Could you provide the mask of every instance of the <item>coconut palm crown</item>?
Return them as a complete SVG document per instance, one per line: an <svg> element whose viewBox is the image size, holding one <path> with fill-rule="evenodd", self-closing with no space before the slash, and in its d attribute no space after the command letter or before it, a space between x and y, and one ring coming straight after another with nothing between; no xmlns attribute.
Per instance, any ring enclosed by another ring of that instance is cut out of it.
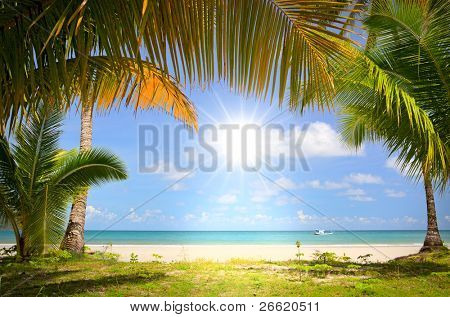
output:
<svg viewBox="0 0 450 317"><path fill-rule="evenodd" d="M444 193L449 183L450 156L450 30L447 25L450 20L450 2L439 0L378 0L373 2L371 10L365 22L371 39L363 56L338 79L338 91L337 100L342 106L341 129L344 139L350 144L359 146L365 141L382 141L390 155L398 155L397 163L402 171L410 177L423 180L426 194L428 227L423 250L443 246L438 229L433 190L433 184ZM374 79L373 73L377 73L378 81ZM380 85L380 80L384 81L385 85Z"/></svg>
<svg viewBox="0 0 450 317"><path fill-rule="evenodd" d="M16 131L14 144L10 144L4 137L0 141L0 224L9 226L13 229L16 239L18 256L22 258L46 252L49 248L58 247L67 223L67 208L74 195L87 186L97 185L108 181L125 179L127 175L124 165L118 157L103 149L94 149L80 153L74 150L70 151L61 151L58 146L58 140L61 133L62 115L56 112L48 113L41 108L38 113L30 117L26 124Z"/></svg>

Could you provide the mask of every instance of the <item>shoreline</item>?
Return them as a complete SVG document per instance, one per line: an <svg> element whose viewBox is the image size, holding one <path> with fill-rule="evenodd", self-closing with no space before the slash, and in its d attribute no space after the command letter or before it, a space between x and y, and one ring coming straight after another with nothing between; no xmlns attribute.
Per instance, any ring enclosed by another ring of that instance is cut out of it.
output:
<svg viewBox="0 0 450 317"><path fill-rule="evenodd" d="M225 262L234 259L281 261L294 260L296 257L297 249L295 245L267 245L262 244L254 245L242 245L238 244L230 245L130 245L111 244L87 244L91 251L109 252L119 254L119 261L129 261L132 253L136 254L140 262L151 261L155 260L169 262L204 260L218 262ZM302 259L311 260L315 251L324 252L334 252L338 256L346 255L356 262L358 256L362 255L371 254L370 261L375 262L385 262L395 258L416 253L420 250L422 244L384 244L364 245L360 244L344 245L301 245L300 252L304 253ZM6 247L11 246L14 244L0 244L0 247ZM163 257L160 259L154 258L153 253Z"/></svg>
<svg viewBox="0 0 450 317"><path fill-rule="evenodd" d="M163 257L159 261L170 262L204 260L219 262L224 262L234 259L281 261L292 260L296 258L297 249L295 245L116 245L87 245L93 251L105 251L119 254L119 261L129 261L131 253L137 254L139 261L150 261L157 260L152 254L157 254ZM355 262L358 256L368 254L372 254L371 261L376 261L385 262L401 256L417 253L420 249L422 245L314 245L302 245L299 251L303 253L302 259L312 260L314 251L325 252L333 252L340 256L347 255Z"/></svg>

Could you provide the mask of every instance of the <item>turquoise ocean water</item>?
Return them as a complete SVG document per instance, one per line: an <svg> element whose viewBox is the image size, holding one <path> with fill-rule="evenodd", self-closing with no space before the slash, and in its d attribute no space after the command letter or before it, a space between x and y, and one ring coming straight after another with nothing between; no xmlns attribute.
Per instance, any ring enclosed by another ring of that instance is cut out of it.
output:
<svg viewBox="0 0 450 317"><path fill-rule="evenodd" d="M248 245L259 244L282 245L293 245L298 239L305 245L327 245L372 244L422 244L425 235L425 231L356 231L349 232L343 231L336 231L333 235L315 236L312 231L102 231L88 230L85 234L86 244L145 244L168 245ZM14 243L14 237L12 231L0 231L0 244ZM440 235L447 244L450 240L450 230L442 230Z"/></svg>

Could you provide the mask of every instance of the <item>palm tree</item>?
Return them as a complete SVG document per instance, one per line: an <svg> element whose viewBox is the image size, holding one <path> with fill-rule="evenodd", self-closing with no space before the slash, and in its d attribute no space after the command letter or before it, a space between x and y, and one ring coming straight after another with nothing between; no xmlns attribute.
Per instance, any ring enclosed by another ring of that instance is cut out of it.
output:
<svg viewBox="0 0 450 317"><path fill-rule="evenodd" d="M18 258L26 258L32 255L45 253L49 248L59 246L66 223L66 209L73 196L85 187L95 185L108 181L125 179L127 175L123 163L114 155L104 150L96 149L80 152L74 150L65 152L58 149L58 140L61 133L62 114L58 112L47 113L43 108L38 108L37 115L30 115L26 125L22 125L15 135L16 143L11 146L3 136L0 140L0 218L1 224L11 226L15 234Z"/></svg>
<svg viewBox="0 0 450 317"><path fill-rule="evenodd" d="M92 145L92 126L94 104L100 111L108 110L115 106L117 107L131 105L135 111L139 109L160 109L164 111L188 125L197 128L197 121L196 112L192 104L180 89L179 85L173 80L167 77L159 70L151 64L143 62L144 76L142 76L137 64L134 60L124 58L121 63L127 65L119 74L111 71L112 67L110 59L100 57L93 57L87 73L83 74L83 77L90 79L87 83L90 93L87 100L82 100L81 109L80 152L90 150ZM83 250L84 242L84 231L88 190L86 188L74 198L65 235L60 248L79 253ZM84 80L80 78L74 83L78 83ZM78 90L80 86L74 86L73 89ZM126 101L125 105L120 101Z"/></svg>
<svg viewBox="0 0 450 317"><path fill-rule="evenodd" d="M373 2L371 11L365 22L372 42L351 69L339 75L337 100L342 106L341 128L344 139L352 145L359 146L366 140L374 141L382 140L390 155L398 154L398 164L408 176L423 180L425 189L427 210L427 233L421 251L427 251L443 245L439 232L434 201L433 182L442 193L446 189L449 179L450 151L450 73L447 68L450 63L450 30L447 25L450 20L450 5L448 1L433 0L424 1L378 0ZM379 81L385 81L382 86Z"/></svg>

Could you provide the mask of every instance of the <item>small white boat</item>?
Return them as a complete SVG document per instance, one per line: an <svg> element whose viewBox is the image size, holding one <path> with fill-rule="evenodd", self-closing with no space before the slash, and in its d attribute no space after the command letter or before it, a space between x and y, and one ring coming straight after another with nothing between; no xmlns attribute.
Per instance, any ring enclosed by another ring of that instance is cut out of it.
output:
<svg viewBox="0 0 450 317"><path fill-rule="evenodd" d="M329 231L318 229L316 229L314 233L314 235L330 235L334 233Z"/></svg>

